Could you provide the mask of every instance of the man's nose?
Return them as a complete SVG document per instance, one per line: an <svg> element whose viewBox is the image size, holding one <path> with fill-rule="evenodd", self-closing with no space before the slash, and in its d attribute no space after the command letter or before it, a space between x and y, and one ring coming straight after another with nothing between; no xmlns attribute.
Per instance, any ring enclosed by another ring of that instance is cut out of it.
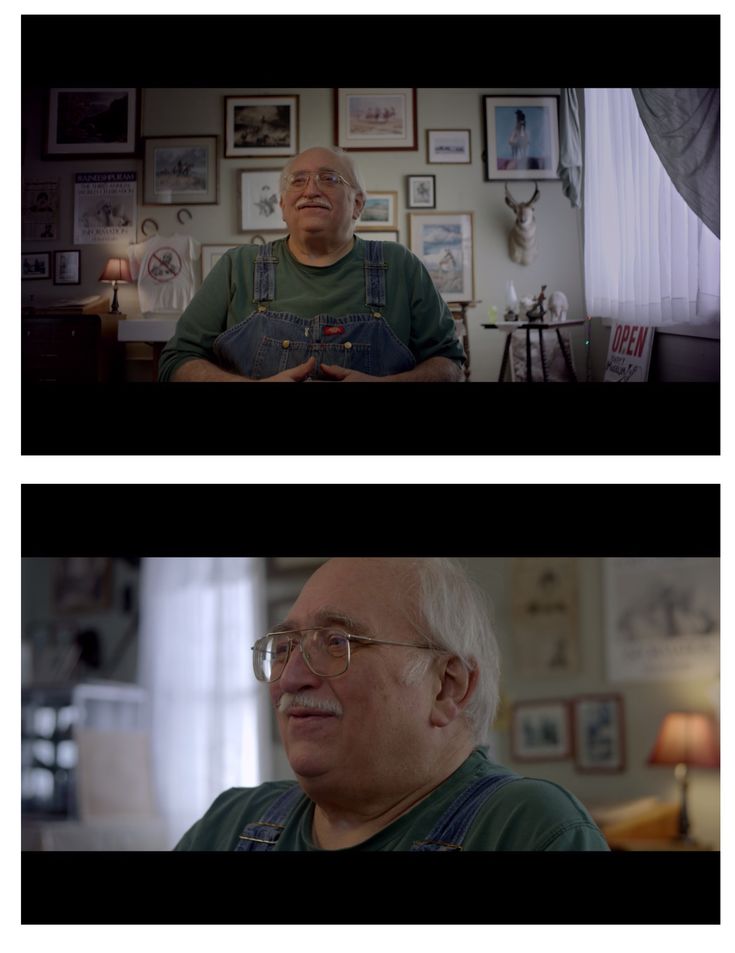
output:
<svg viewBox="0 0 735 953"><path fill-rule="evenodd" d="M301 688L318 685L321 681L320 677L314 674L307 665L300 647L300 642L292 645L289 658L283 670L279 683L283 692L298 692Z"/></svg>

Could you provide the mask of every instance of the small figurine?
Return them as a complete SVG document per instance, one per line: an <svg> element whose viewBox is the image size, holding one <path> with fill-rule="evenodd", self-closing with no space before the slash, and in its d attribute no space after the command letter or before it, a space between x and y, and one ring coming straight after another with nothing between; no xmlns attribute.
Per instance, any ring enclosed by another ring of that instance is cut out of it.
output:
<svg viewBox="0 0 735 953"><path fill-rule="evenodd" d="M549 304L550 320L553 322L565 322L568 310L568 301L566 295L560 291L554 291L549 297Z"/></svg>
<svg viewBox="0 0 735 953"><path fill-rule="evenodd" d="M544 293L547 286L543 285L541 290L538 296L534 299L536 303L532 308L527 311L526 318L530 321L543 321L546 310L543 304L545 297Z"/></svg>

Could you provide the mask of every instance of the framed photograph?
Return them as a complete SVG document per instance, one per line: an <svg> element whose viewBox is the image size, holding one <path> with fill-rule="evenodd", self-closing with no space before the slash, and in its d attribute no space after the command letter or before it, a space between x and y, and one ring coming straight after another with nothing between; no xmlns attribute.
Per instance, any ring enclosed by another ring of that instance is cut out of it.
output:
<svg viewBox="0 0 735 953"><path fill-rule="evenodd" d="M240 230L244 232L249 231L263 232L272 231L285 231L286 226L283 220L279 200L279 186L281 169L258 169L250 171L241 171L240 176L241 219Z"/></svg>
<svg viewBox="0 0 735 953"><path fill-rule="evenodd" d="M374 192L370 191L357 226L360 231L389 229L397 227L397 192Z"/></svg>
<svg viewBox="0 0 735 953"><path fill-rule="evenodd" d="M56 158L92 156L98 158L133 156L138 152L139 111L139 88L51 88L49 94L47 131L44 156Z"/></svg>
<svg viewBox="0 0 735 953"><path fill-rule="evenodd" d="M224 244L226 245L202 245L201 256L201 280L203 281L217 262L227 251L236 246Z"/></svg>
<svg viewBox="0 0 735 953"><path fill-rule="evenodd" d="M474 301L473 236L473 212L448 212L444 213L414 212L409 214L409 248L423 261L437 289L446 302Z"/></svg>
<svg viewBox="0 0 735 953"><path fill-rule="evenodd" d="M106 557L63 557L56 560L54 584L54 604L57 611L67 612L98 611L109 607L111 594L112 561Z"/></svg>
<svg viewBox="0 0 735 953"><path fill-rule="evenodd" d="M619 694L579 696L573 700L574 739L575 766L578 771L592 773L623 772L625 765L625 749L623 707L623 699Z"/></svg>
<svg viewBox="0 0 735 953"><path fill-rule="evenodd" d="M421 208L434 209L436 200L435 175L409 175L407 178L407 208Z"/></svg>
<svg viewBox="0 0 735 953"><path fill-rule="evenodd" d="M399 230L384 230L380 231L374 230L369 230L369 233L362 236L364 240L387 241L399 242ZM355 230L359 233L360 229L359 228Z"/></svg>
<svg viewBox="0 0 735 953"><path fill-rule="evenodd" d="M571 757L572 743L570 705L564 700L529 701L512 705L511 726L511 757L517 761L537 761L564 760Z"/></svg>
<svg viewBox="0 0 735 953"><path fill-rule="evenodd" d="M122 242L131 243L135 241L137 212L137 172L119 172L75 173L73 243L77 245L94 244L107 244L111 242Z"/></svg>
<svg viewBox="0 0 735 953"><path fill-rule="evenodd" d="M298 154L298 96L257 96L229 96L225 98L225 157L249 157L292 156Z"/></svg>
<svg viewBox="0 0 735 953"><path fill-rule="evenodd" d="M59 179L42 179L26 180L23 184L22 209L22 241L40 241L57 240L59 232Z"/></svg>
<svg viewBox="0 0 735 953"><path fill-rule="evenodd" d="M167 136L145 139L144 172L144 205L158 205L218 204L217 165L217 136L192 136L186 137Z"/></svg>
<svg viewBox="0 0 735 953"><path fill-rule="evenodd" d="M416 88L336 88L334 93L335 101L335 144L348 151L388 150L418 150L417 125Z"/></svg>
<svg viewBox="0 0 735 953"><path fill-rule="evenodd" d="M553 678L579 672L579 588L577 559L573 557L515 557L511 563L511 602L514 664L516 673L521 678Z"/></svg>
<svg viewBox="0 0 735 953"><path fill-rule="evenodd" d="M427 130L427 162L431 164L443 164L452 163L467 164L471 163L470 138L470 130L456 129L452 130Z"/></svg>
<svg viewBox="0 0 735 953"><path fill-rule="evenodd" d="M485 173L487 180L531 179L557 179L559 158L558 96L525 97L521 96L483 96L486 148L486 160Z"/></svg>
<svg viewBox="0 0 735 953"><path fill-rule="evenodd" d="M39 279L47 279L51 277L50 262L50 253L45 253L34 252L32 253L21 253L22 265L22 280Z"/></svg>
<svg viewBox="0 0 735 953"><path fill-rule="evenodd" d="M54 252L54 272L53 283L56 285L77 285L81 283L80 275L81 253L78 249L68 251L58 251Z"/></svg>

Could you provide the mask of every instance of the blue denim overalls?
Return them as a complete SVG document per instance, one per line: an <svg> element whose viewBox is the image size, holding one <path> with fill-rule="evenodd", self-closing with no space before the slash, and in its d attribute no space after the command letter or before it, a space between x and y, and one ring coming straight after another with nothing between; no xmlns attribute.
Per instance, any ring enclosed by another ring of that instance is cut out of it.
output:
<svg viewBox="0 0 735 953"><path fill-rule="evenodd" d="M247 377L262 379L303 363L313 356L318 360L314 376L319 377L319 363L334 364L375 376L383 376L409 370L416 366L416 360L407 346L401 342L384 318L386 307L386 269L381 242L365 241L365 312L336 317L321 313L308 320L291 313L268 310L268 302L275 300L276 268L279 259L274 256L273 243L261 244L255 263L254 286L255 310L249 317L219 335L214 343L214 352L219 362Z"/></svg>
<svg viewBox="0 0 735 953"><path fill-rule="evenodd" d="M497 791L506 784L519 779L519 775L509 773L481 778L474 782L458 795L441 817L426 839L414 841L410 851L439 851L462 850L462 843L481 806ZM260 821L247 824L240 835L235 851L261 851L272 850L285 827L287 818L300 800L307 797L295 782L268 807Z"/></svg>

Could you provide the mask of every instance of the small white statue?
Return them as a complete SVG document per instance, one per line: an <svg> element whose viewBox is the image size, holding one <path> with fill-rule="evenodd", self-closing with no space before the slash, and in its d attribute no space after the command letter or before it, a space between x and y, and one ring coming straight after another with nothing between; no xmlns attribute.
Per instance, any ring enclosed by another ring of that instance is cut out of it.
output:
<svg viewBox="0 0 735 953"><path fill-rule="evenodd" d="M553 322L565 322L568 310L568 301L566 295L560 291L554 291L549 297L549 306L550 320Z"/></svg>

